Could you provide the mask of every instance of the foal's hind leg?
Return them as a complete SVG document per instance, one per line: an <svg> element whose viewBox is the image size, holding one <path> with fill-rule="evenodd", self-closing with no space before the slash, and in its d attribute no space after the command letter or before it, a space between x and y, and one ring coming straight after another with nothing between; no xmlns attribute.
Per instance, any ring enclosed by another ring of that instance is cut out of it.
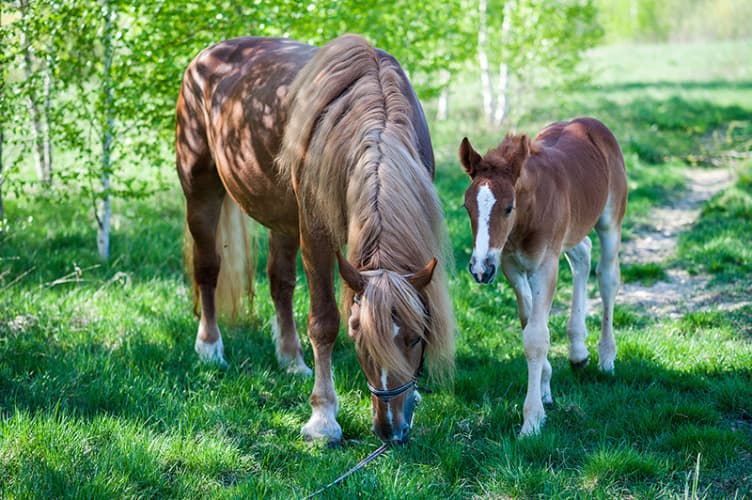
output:
<svg viewBox="0 0 752 500"><path fill-rule="evenodd" d="M296 279L296 259L299 245L297 236L289 236L273 231L269 231L269 254L267 266L267 273L269 278L271 295L275 309L275 317L273 321L274 337L278 361L281 366L287 368L288 372L309 375L313 372L305 363L301 346L293 316L292 300Z"/></svg>
<svg viewBox="0 0 752 500"><path fill-rule="evenodd" d="M616 353L616 346L613 329L613 317L615 297L620 281L620 273L618 257L621 235L621 227L617 224L611 223L603 216L596 227L600 242L600 258L597 269L600 293L603 305L602 331L598 347L599 353L599 368L605 372L613 372Z"/></svg>
<svg viewBox="0 0 752 500"><path fill-rule="evenodd" d="M590 271L592 242L589 237L585 237L579 244L564 252L572 271L573 277L573 295L571 313L567 326L567 333L570 341L569 358L571 365L578 368L586 366L589 356L585 342L587 335L587 330L585 321L587 310L587 282Z"/></svg>

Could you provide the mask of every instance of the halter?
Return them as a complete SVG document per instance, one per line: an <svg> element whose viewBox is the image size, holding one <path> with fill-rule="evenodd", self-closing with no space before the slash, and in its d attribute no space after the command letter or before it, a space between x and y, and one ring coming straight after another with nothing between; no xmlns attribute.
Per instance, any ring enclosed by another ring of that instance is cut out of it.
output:
<svg viewBox="0 0 752 500"><path fill-rule="evenodd" d="M413 376L408 382L396 388L384 390L378 389L373 386L367 381L367 387L370 393L385 403L411 389L417 388L418 384L417 380L421 374L423 367L427 332L427 330L419 340L421 344L421 356L420 363ZM354 303L360 305L360 296L356 294L353 298Z"/></svg>

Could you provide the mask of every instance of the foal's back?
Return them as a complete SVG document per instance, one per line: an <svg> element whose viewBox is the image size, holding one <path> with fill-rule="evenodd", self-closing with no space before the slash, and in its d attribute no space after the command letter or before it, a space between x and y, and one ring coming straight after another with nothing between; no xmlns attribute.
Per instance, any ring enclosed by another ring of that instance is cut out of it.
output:
<svg viewBox="0 0 752 500"><path fill-rule="evenodd" d="M563 243L565 249L578 243L602 220L622 221L626 205L626 176L623 158L617 141L609 129L598 120L591 118L578 118L573 120L553 123L538 133L534 140L532 153L527 164L528 171L535 176L537 201L555 211L565 210L568 215L565 224L567 228ZM554 207L546 200L562 200ZM540 213L541 217L556 216Z"/></svg>

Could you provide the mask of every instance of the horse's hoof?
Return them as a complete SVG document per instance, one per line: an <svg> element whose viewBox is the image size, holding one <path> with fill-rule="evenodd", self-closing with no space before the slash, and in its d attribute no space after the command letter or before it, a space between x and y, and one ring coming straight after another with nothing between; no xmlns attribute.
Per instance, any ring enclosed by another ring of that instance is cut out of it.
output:
<svg viewBox="0 0 752 500"><path fill-rule="evenodd" d="M582 359L584 360L578 361L574 361L570 360L570 364L572 369L577 370L581 370L585 368L589 365L589 356Z"/></svg>
<svg viewBox="0 0 752 500"><path fill-rule="evenodd" d="M197 336L195 343L195 350L197 353L201 362L208 364L214 364L221 368L227 368L228 364L224 358L223 351L224 351L221 337L219 337L217 341L213 343L208 343L201 340Z"/></svg>
<svg viewBox="0 0 752 500"><path fill-rule="evenodd" d="M313 372L305 363L302 358L303 357L299 357L295 360L290 362L287 366L287 373L297 375L306 378L312 376Z"/></svg>
<svg viewBox="0 0 752 500"><path fill-rule="evenodd" d="M308 422L302 428L301 433L305 441L314 441L325 440L328 447L332 447L341 443L342 437L342 430L336 420L327 419L323 415L314 413Z"/></svg>

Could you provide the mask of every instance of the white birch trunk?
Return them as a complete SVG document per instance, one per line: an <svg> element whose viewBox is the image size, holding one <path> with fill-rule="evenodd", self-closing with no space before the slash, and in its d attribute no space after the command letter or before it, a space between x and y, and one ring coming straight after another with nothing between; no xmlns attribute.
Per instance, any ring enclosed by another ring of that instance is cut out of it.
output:
<svg viewBox="0 0 752 500"><path fill-rule="evenodd" d="M105 27L103 35L104 53L104 72L102 78L102 88L104 93L103 108L104 123L102 135L101 178L101 185L103 196L97 219L99 227L97 239L99 254L104 261L110 257L110 226L112 213L111 208L110 181L112 144L114 133L113 84L111 70L113 55L112 41L113 21L114 13L109 0L102 0L102 5L106 14Z"/></svg>
<svg viewBox="0 0 752 500"><path fill-rule="evenodd" d="M507 63L502 60L499 66L498 95L496 99L496 105L493 116L493 124L498 126L502 124L508 115L510 103L509 94L509 67ZM511 29L511 21L512 11L516 3L514 0L509 0L504 5L504 16L501 33L503 43L507 42Z"/></svg>
<svg viewBox="0 0 752 500"><path fill-rule="evenodd" d="M494 101L488 57L487 14L487 0L479 0L479 20L478 43L478 52L481 80L484 116L489 123L493 120Z"/></svg>
<svg viewBox="0 0 752 500"><path fill-rule="evenodd" d="M21 28L20 41L23 48L24 74L28 87L26 98L28 110L31 121L32 149L34 156L36 170L38 179L45 184L50 180L44 160L44 145L42 127L42 118L37 101L37 96L35 90L35 84L33 80L34 74L31 45L28 39L25 29ZM23 24L28 21L28 2L25 0L20 0L18 4Z"/></svg>
<svg viewBox="0 0 752 500"><path fill-rule="evenodd" d="M3 203L2 190L4 182L3 174L3 148L4 136L3 132L2 125L0 125L0 235L2 235L4 228L4 208ZM0 83L0 93L2 90L2 86Z"/></svg>
<svg viewBox="0 0 752 500"><path fill-rule="evenodd" d="M44 128L43 133L44 155L45 178L50 182L52 178L52 152L50 128L51 113L52 61L52 43L50 42L48 49L48 54L44 71Z"/></svg>
<svg viewBox="0 0 752 500"><path fill-rule="evenodd" d="M446 81L446 83L441 89L437 105L437 121L445 121L448 119L449 105L449 72L446 70L441 70L439 76L442 81Z"/></svg>

